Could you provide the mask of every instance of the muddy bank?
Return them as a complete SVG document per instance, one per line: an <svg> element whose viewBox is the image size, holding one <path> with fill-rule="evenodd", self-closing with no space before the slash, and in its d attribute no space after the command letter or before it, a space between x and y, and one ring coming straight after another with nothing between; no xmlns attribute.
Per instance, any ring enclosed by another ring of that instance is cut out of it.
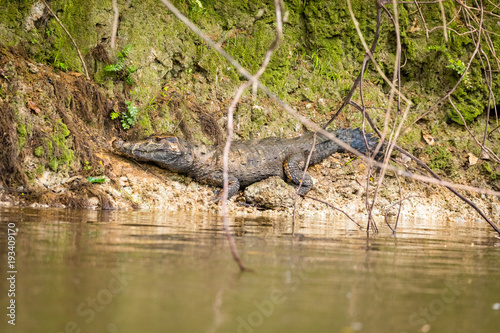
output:
<svg viewBox="0 0 500 333"><path fill-rule="evenodd" d="M190 210L218 212L219 206L211 202L214 189L156 167L126 160L114 154L110 144L114 138L135 139L156 132L169 132L199 143L222 143L225 137L225 112L241 79L224 61L162 8L147 1L138 7L121 4L120 44L112 51L108 44L112 14L105 4L89 3L90 10L73 22L72 17L80 12L79 1L50 3L64 22L76 24L68 26L80 45L90 72L91 81L79 72L79 61L72 46L40 2L28 1L18 8L12 4L7 11L23 17L21 26L0 24L8 43L0 46L0 205L105 209ZM320 123L326 121L339 106L359 69L362 52L345 8L324 17L320 15L328 6L320 2L306 6L287 5L290 11L284 41L263 77L264 82L306 117ZM449 108L440 107L403 133L399 143L429 165L446 180L496 190L500 189L500 167L481 152L464 127L456 122ZM197 11L179 4L191 17L250 69L255 69L273 36L273 13L264 6L213 6ZM479 215L446 190L389 175L378 194L374 214L378 218L397 215L397 202L405 198L402 211L406 217L429 218L437 217L477 219ZM329 203L360 220L366 216L365 196L366 165L348 155L338 154L311 169L316 184L309 195ZM424 46L425 35L414 30L404 40L409 62L405 68L403 90L412 91L414 106L408 118L413 120L457 81L455 74L447 66L446 57L434 57ZM290 137L302 134L304 127L264 95L247 93L243 96L235 114L235 133L237 140L272 136ZM291 214L292 189L281 183L276 186L263 183L232 200L229 211L234 215ZM474 106L468 129L480 136L485 120L494 125L495 118L484 115L486 91L479 71L471 71L472 87L459 87L459 107ZM371 70L364 85L366 104L377 124L382 127L387 90ZM298 214L342 217L341 213L320 202L299 198ZM466 193L468 197L495 220L499 217L498 198ZM344 112L336 119L334 127L359 127L363 116L358 112ZM394 41L390 33L381 39L381 64L393 65L387 45ZM492 131L487 142L496 155L500 154L500 133ZM360 18L367 33L374 27L367 10ZM456 58L463 49L452 46L446 53ZM412 173L418 169L414 164L403 161ZM266 195L265 186L281 192ZM402 29L413 30L410 19ZM429 14L430 23L441 19ZM248 206L251 196L258 206ZM440 39L431 35L431 43Z"/></svg>
<svg viewBox="0 0 500 333"><path fill-rule="evenodd" d="M5 189L0 190L0 206L23 205L33 207L74 207L95 209L191 211L217 213L220 209L220 205L213 202L214 188L200 184L187 177L166 171L150 164L138 164L103 149L97 156L107 168L105 183L90 184L84 176L63 175L47 170L33 181L30 192L22 193L13 193ZM375 219L383 224L385 214L393 224L398 211L397 203L401 198L412 197L404 201L401 211L402 218L431 220L436 219L457 222L468 220L483 222L476 212L460 200L443 189L412 181L403 181L400 189L395 178L387 177L378 197L374 211ZM364 197L366 179L365 175L366 165L359 160L351 161L351 157L346 154L336 154L309 170L315 181L315 187L307 194L326 202L342 210L361 223L367 219ZM248 206L244 191L230 201L229 210L233 216L271 216L275 215L292 216L293 207L277 207L271 209L260 206ZM297 216L307 216L330 217L334 219L344 219L345 215L320 202L309 199L298 198ZM470 199L494 219L500 219L500 202L498 198L478 195L468 195Z"/></svg>
<svg viewBox="0 0 500 333"><path fill-rule="evenodd" d="M115 154L110 144L113 137L126 136L123 129L110 119L109 113L124 107L124 101L119 99L114 101L103 88L85 80L79 73L57 71L53 67L36 63L28 58L22 49L5 49L0 59L0 67L3 72L2 86L9 94L2 98L2 142L5 148L2 152L2 180L4 184L0 190L0 205L22 205L36 207L60 207L102 209L176 210L218 212L220 207L212 201L214 188L200 184L187 177L163 170L153 165L134 162ZM409 180L401 179L401 191L397 179L389 176L385 181L376 203L374 212L379 221L386 213L392 220L397 213L399 199L413 196L402 205L402 216L428 219L437 217L456 218L479 218L473 210L445 190ZM366 180L366 165L361 161L347 154L336 154L309 170L316 183L309 195L337 207L359 221L366 216L364 196ZM291 215L293 196L280 207L261 203L256 206L247 204L248 199L243 192L231 201L230 212L235 215ZM298 198L298 215L313 215L343 218L342 214L320 202ZM471 200L494 218L499 216L499 198L470 194ZM102 177L103 183L91 183L87 177ZM288 187L288 195L294 188ZM128 136L138 135L132 131Z"/></svg>

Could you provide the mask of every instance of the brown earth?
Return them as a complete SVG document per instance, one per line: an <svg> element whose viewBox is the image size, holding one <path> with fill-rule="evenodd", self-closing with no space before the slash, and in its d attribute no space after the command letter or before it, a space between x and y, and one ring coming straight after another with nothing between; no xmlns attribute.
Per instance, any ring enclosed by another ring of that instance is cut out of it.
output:
<svg viewBox="0 0 500 333"><path fill-rule="evenodd" d="M0 49L0 106L2 114L0 121L0 185L0 206L23 205L37 207L60 207L104 209L186 210L190 211L217 212L221 206L212 202L213 189L198 183L187 177L169 172L148 164L139 164L114 154L110 142L117 137L129 139L139 136L133 129L125 133L119 122L110 120L111 111L124 111L127 89L110 91L87 80L79 73L64 73L46 65L32 63L21 48ZM451 219L481 219L475 211L445 189L401 178L387 176L379 192L373 215L380 221L386 213L393 220L397 214L398 200L405 198L402 208L402 216L426 219L440 218ZM346 154L336 154L309 171L316 183L309 195L341 209L358 221L366 218L365 196L366 180L366 164ZM289 206L273 209L244 205L245 199L243 193L231 201L229 208L232 215L292 215L293 208ZM343 214L320 202L299 197L297 214L341 218ZM493 219L500 220L500 205L498 197L467 193L466 195ZM215 118L199 109L200 118L206 133L214 142L222 142L223 136ZM88 176L105 176L105 182L92 184L87 180ZM158 96L158 103L166 97ZM464 178L464 184L473 180ZM372 192L374 183L370 182Z"/></svg>

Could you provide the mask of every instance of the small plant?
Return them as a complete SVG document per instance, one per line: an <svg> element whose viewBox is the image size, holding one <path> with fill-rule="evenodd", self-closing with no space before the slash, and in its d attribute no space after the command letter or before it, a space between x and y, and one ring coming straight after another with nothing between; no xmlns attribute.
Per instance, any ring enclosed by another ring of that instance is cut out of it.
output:
<svg viewBox="0 0 500 333"><path fill-rule="evenodd" d="M427 50L436 50L434 51L442 52L446 56L449 63L450 64L445 67L452 69L461 76L464 75L463 80L465 84L468 89L472 88L472 84L470 80L469 73L464 71L466 71L466 67L465 65L460 59L458 60L453 59L446 49L443 45L439 46L435 45L430 45L432 46L427 47Z"/></svg>
<svg viewBox="0 0 500 333"><path fill-rule="evenodd" d="M59 55L62 48L62 40L59 45L59 46L58 50L54 59L54 64L53 62L54 67L55 67L63 71L68 71L68 66L64 63L58 60L59 56Z"/></svg>
<svg viewBox="0 0 500 333"><path fill-rule="evenodd" d="M106 179L105 176L91 177L90 175L88 178L87 176L87 181L93 184L96 183L104 183Z"/></svg>
<svg viewBox="0 0 500 333"><path fill-rule="evenodd" d="M453 69L456 72L461 76L465 73L463 78L463 80L467 88L469 89L473 86L472 85L467 71L465 74L466 68L465 64L460 60L460 59L456 61L449 56L447 60L451 63L445 67Z"/></svg>
<svg viewBox="0 0 500 333"><path fill-rule="evenodd" d="M322 76L330 80L334 81L340 78L338 74L330 70L331 65L330 67L331 62L330 60L326 62L321 59L323 58L320 58L320 54L321 49L318 49L311 54L313 55L308 56L313 65L314 70L316 70L320 76ZM305 50L302 51L305 52Z"/></svg>
<svg viewBox="0 0 500 333"><path fill-rule="evenodd" d="M67 70L68 72L68 66L65 64L57 60L54 62L54 66L59 69L66 72Z"/></svg>
<svg viewBox="0 0 500 333"><path fill-rule="evenodd" d="M120 113L118 112L112 111L114 112L111 112L110 116L112 120L113 120L117 119L120 115Z"/></svg>
<svg viewBox="0 0 500 333"><path fill-rule="evenodd" d="M132 46L133 45L129 44L123 48L121 52L118 52L117 56L118 58L117 63L108 65L104 68L104 72L108 74L116 77L122 80L129 85L133 85L133 80L130 75L137 70L134 66L127 66L125 63L126 58L127 58Z"/></svg>
<svg viewBox="0 0 500 333"><path fill-rule="evenodd" d="M122 113L122 120L121 118L122 127L126 130L127 130L136 123L137 119L138 112L138 108L134 105L132 101L126 101L127 108L127 112Z"/></svg>
<svg viewBox="0 0 500 333"><path fill-rule="evenodd" d="M89 162L90 161L85 161L85 165L84 168L85 170L89 171L93 168L92 167Z"/></svg>
<svg viewBox="0 0 500 333"><path fill-rule="evenodd" d="M189 1L190 5L190 14L205 14L206 12L206 10L200 0L193 0Z"/></svg>
<svg viewBox="0 0 500 333"><path fill-rule="evenodd" d="M53 28L47 28L45 32L47 36L48 37L49 37L54 33L55 29Z"/></svg>

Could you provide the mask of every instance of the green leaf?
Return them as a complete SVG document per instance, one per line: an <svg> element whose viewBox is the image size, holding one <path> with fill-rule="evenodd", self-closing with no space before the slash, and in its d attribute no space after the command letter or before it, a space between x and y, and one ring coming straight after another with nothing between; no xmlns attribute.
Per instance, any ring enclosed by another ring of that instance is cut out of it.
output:
<svg viewBox="0 0 500 333"><path fill-rule="evenodd" d="M104 183L105 181L105 176L100 176L98 177L87 177L87 181L91 183Z"/></svg>

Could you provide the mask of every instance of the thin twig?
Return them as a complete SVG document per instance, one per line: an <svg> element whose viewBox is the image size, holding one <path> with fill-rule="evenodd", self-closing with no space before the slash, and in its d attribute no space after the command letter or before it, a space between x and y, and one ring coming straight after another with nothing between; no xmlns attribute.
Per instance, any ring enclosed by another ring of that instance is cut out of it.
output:
<svg viewBox="0 0 500 333"><path fill-rule="evenodd" d="M386 167L398 175L402 175L406 177L439 185L445 187L470 206L475 209L494 230L500 234L500 230L482 211L479 207L457 192L455 189L462 189L472 191L472 187L450 183L442 180L438 175L423 162L419 159L404 149L394 144L394 149L405 155L416 162L428 172L430 173L433 178L412 174L408 172L397 169L391 166ZM374 130L380 137L380 132L368 114L367 119ZM483 190L493 195L500 196L500 192L489 190ZM361 110L361 107L352 101L351 104Z"/></svg>
<svg viewBox="0 0 500 333"><path fill-rule="evenodd" d="M449 98L449 102L452 106L455 111L460 117L465 127L469 134L480 148L483 151L493 160L497 163L500 163L500 159L492 150L481 143L479 141L469 128L462 114L457 108L453 102L451 98Z"/></svg>
<svg viewBox="0 0 500 333"><path fill-rule="evenodd" d="M448 43L448 37L447 28L446 17L443 3L440 0L439 5L440 7L443 24L443 31L444 35L445 43Z"/></svg>
<svg viewBox="0 0 500 333"><path fill-rule="evenodd" d="M44 3L51 14L56 20L66 33L71 40L77 52L85 72L86 78L90 80L90 77L88 73L87 68L79 49L75 41L72 37L68 31L56 15L52 10L45 0L44 1Z"/></svg>
<svg viewBox="0 0 500 333"><path fill-rule="evenodd" d="M110 45L112 49L115 49L116 45L116 38L118 25L119 15L119 10L117 4L117 0L112 0L112 4L114 13L112 29L112 32Z"/></svg>
<svg viewBox="0 0 500 333"><path fill-rule="evenodd" d="M417 122L428 114L436 107L444 101L448 99L462 81L467 74L472 63L476 55L479 50L481 44L478 38L475 49L463 73L457 82L451 90L444 96L429 108L428 110L418 117L402 131L404 133L412 126L417 123ZM479 32L478 34L480 37L482 28L483 17L481 14L481 23L479 26Z"/></svg>
<svg viewBox="0 0 500 333"><path fill-rule="evenodd" d="M342 213L361 229L362 229L362 226L358 223L345 212L342 210L324 201L305 194L301 194L302 197L306 198L311 199L324 204Z"/></svg>
<svg viewBox="0 0 500 333"><path fill-rule="evenodd" d="M223 180L222 211L224 226L228 240L230 244L231 252L241 271L247 270L246 269L238 255L234 239L231 235L227 221L227 205L228 197L229 177L228 173L229 167L229 156L231 144L234 132L233 119L234 110L240 99L244 91L251 85L258 81L259 77L262 75L270 61L272 55L277 48L282 34L281 5L279 0L274 0L276 16L276 37L266 53L263 63L257 72L251 79L240 86L231 104L228 109L227 122L227 131L228 133L226 142L223 153Z"/></svg>
<svg viewBox="0 0 500 333"><path fill-rule="evenodd" d="M425 29L426 37L426 41L429 42L429 30L428 30L426 22L421 10L421 9L417 0L414 0L414 3L417 8L422 21Z"/></svg>
<svg viewBox="0 0 500 333"><path fill-rule="evenodd" d="M309 128L322 134L326 137L334 142L347 151L376 166L382 167L384 165L368 157L354 149L344 142L340 140L317 124L300 114L286 103L259 81L258 86L261 90L282 107L293 117ZM207 36L181 13L167 0L161 0L165 5L180 20L189 28L222 56L232 65L233 65L240 74L250 80L252 79L252 75L238 63L238 62ZM412 174L406 171L391 165L387 165L387 170L391 170L397 174L425 182L446 187L455 193L454 189L461 189L469 191L491 195L500 196L500 192L492 190L451 183L438 178ZM479 210L478 213L490 223L489 219ZM371 126L375 129L375 125L371 121ZM498 228L492 226L499 234ZM382 70L376 65L377 71ZM373 62L371 51L369 55ZM398 146L393 147L399 150ZM377 132L379 136L382 133ZM388 82L389 86L392 83Z"/></svg>
<svg viewBox="0 0 500 333"><path fill-rule="evenodd" d="M413 198L422 197L418 195L413 195L415 196L410 196L403 198L392 204L387 207L385 212L384 215L384 219L387 225L392 231L395 235L396 231L398 222L401 209L403 201ZM399 205L398 212L395 225L394 228L392 228L388 221L387 216L389 209L395 205Z"/></svg>
<svg viewBox="0 0 500 333"><path fill-rule="evenodd" d="M380 36L381 16L381 7L377 6L376 30L374 35L374 39L370 48L369 52L365 53L362 65L362 69L360 73L354 82L349 92L345 98L340 108L330 120L324 125L323 124L323 129L327 128L336 118L345 107L351 100L358 86L362 80L364 73L363 69L367 70L366 69L367 64L370 59L370 54L374 54Z"/></svg>
<svg viewBox="0 0 500 333"><path fill-rule="evenodd" d="M307 173L307 169L308 169L311 157L315 148L317 133L314 133L311 145L311 148L306 161L301 179L301 180L298 187L297 188L294 199L294 205L292 219L292 238L295 234L294 235L295 226L296 206L299 193L303 183L305 176Z"/></svg>
<svg viewBox="0 0 500 333"><path fill-rule="evenodd" d="M223 153L223 182L222 203L222 207L221 207L223 223L226 236L229 242L232 255L239 267L241 272L246 270L237 252L235 241L231 234L227 220L228 219L227 212L228 191L229 183L228 168L229 170L229 153L234 132L233 123L233 118L234 110L242 94L247 87L252 84L252 81L248 81L240 86L231 104L228 109L227 120L227 138Z"/></svg>

